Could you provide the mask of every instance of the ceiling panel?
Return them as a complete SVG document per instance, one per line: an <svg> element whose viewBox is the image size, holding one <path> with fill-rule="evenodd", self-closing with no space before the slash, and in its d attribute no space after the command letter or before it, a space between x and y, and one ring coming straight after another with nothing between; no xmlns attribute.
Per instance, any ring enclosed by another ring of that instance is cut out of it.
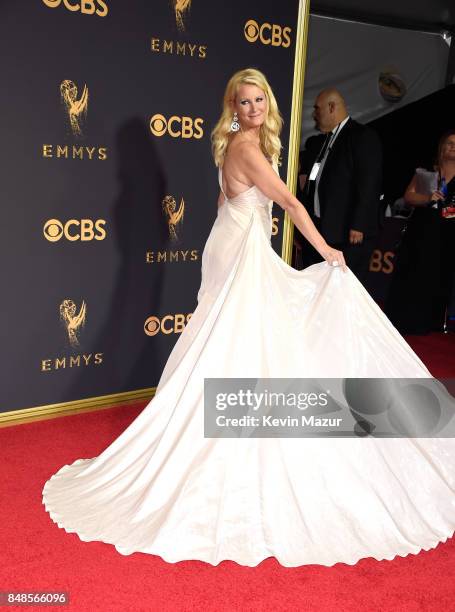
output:
<svg viewBox="0 0 455 612"><path fill-rule="evenodd" d="M344 18L399 27L436 31L448 30L455 31L455 0L313 0L310 4L310 9L313 14Z"/></svg>

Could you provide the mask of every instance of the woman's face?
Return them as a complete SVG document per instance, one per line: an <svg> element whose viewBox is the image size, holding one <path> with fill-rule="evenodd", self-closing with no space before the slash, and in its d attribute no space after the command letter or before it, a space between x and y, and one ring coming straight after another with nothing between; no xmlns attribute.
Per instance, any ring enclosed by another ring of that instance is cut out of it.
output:
<svg viewBox="0 0 455 612"><path fill-rule="evenodd" d="M442 153L443 159L447 161L455 161L455 134L450 136L446 139L446 140L443 146Z"/></svg>
<svg viewBox="0 0 455 612"><path fill-rule="evenodd" d="M244 131L253 128L259 128L265 120L267 115L267 102L265 94L263 90L256 86L251 84L241 84L238 89L236 97L233 103L233 110L237 113L240 125Z"/></svg>

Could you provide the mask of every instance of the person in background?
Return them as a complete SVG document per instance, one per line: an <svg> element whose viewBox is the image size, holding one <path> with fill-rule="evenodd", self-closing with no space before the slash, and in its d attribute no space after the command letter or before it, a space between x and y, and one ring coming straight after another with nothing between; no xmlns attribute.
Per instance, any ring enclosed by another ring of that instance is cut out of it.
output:
<svg viewBox="0 0 455 612"><path fill-rule="evenodd" d="M338 90L331 88L322 91L315 100L313 115L317 129L326 137L321 141L320 136L317 142L321 145L317 153L313 152L311 168L305 182L303 201L314 223L329 244L343 251L347 264L356 275L360 281L364 282L368 271L370 258L381 223L381 213L380 198L382 190L382 148L379 137L372 129L357 122L349 116L345 101ZM315 250L306 246L303 256L304 267L320 261L320 257Z"/></svg>
<svg viewBox="0 0 455 612"><path fill-rule="evenodd" d="M324 142L324 135L315 135L310 137L305 141L304 149L299 152L298 179L296 189L296 196L299 201L303 203L304 201L305 185L309 174L310 174L313 163ZM306 245L306 241L295 225L294 227L294 237L293 235L294 250L293 265L299 269L303 268L302 254L309 250L313 250L311 246Z"/></svg>
<svg viewBox="0 0 455 612"><path fill-rule="evenodd" d="M297 197L302 203L304 198L305 186L308 176L310 173L315 159L324 143L325 135L320 134L314 135L306 139L304 149L299 152L299 166L297 188Z"/></svg>
<svg viewBox="0 0 455 612"><path fill-rule="evenodd" d="M435 331L444 331L446 326L447 311L453 289L455 229L455 129L445 133L439 140L436 162L431 172L418 167L403 197L407 205L413 207L414 211L408 222L401 246L396 256L395 269L385 307L386 314L402 334L425 334Z"/></svg>

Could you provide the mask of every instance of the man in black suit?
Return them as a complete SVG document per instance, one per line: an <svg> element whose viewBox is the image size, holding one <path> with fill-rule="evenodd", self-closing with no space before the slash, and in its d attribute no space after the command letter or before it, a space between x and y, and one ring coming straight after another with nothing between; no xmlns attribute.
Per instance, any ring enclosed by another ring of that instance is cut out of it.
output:
<svg viewBox="0 0 455 612"><path fill-rule="evenodd" d="M326 136L319 136L319 149L317 155L313 154L314 162L305 183L303 202L319 230L330 246L342 250L347 264L360 280L364 283L368 270L370 258L381 223L381 213L380 198L382 190L382 147L378 136L372 129L357 122L348 115L344 99L336 89L328 89L321 92L315 100L313 115L317 129ZM303 261L304 267L321 260L319 254L309 244L304 244ZM314 151L314 136L311 147Z"/></svg>

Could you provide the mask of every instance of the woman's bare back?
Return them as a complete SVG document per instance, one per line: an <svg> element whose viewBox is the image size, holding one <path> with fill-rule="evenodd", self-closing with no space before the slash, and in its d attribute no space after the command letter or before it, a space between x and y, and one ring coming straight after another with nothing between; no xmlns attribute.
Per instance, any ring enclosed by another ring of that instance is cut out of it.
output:
<svg viewBox="0 0 455 612"><path fill-rule="evenodd" d="M231 138L225 153L222 169L222 177L223 189L228 198L231 199L252 187L242 169L242 164L239 151L243 143L250 142L240 134L234 134Z"/></svg>

